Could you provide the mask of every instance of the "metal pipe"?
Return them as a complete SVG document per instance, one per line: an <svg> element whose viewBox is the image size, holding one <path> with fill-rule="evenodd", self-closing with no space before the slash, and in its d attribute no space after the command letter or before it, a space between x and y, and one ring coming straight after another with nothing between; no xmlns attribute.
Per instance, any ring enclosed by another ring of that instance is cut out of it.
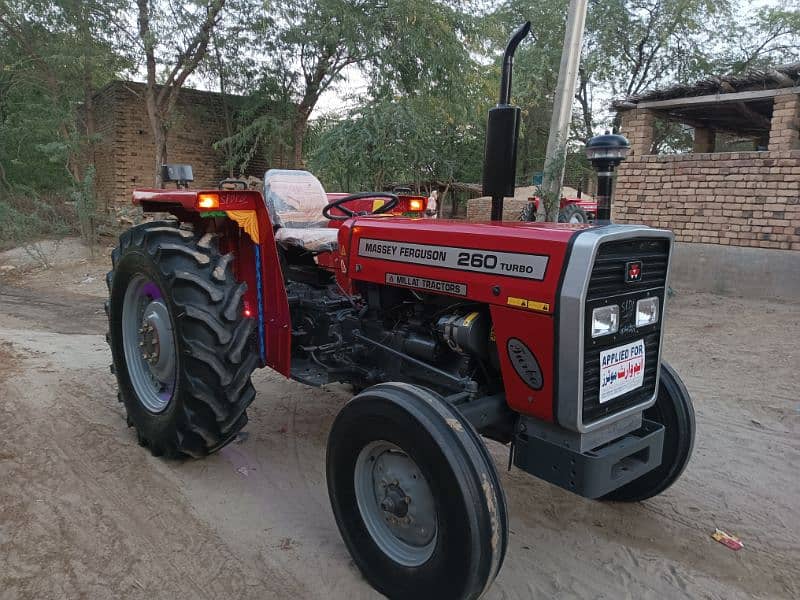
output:
<svg viewBox="0 0 800 600"><path fill-rule="evenodd" d="M613 191L613 177L614 165L606 165L606 169L597 171L597 190L596 199L597 203L596 218L596 223L602 225L611 223L611 199Z"/></svg>
<svg viewBox="0 0 800 600"><path fill-rule="evenodd" d="M527 21L512 34L508 42L505 50L503 59L499 101L499 105L510 105L512 82L513 58L516 50L521 41L525 38L530 31L531 27L531 22Z"/></svg>
<svg viewBox="0 0 800 600"><path fill-rule="evenodd" d="M472 381L467 378L459 378L447 372L415 358L405 353L365 336L358 331L354 331L352 336L356 339L372 345L421 368L429 371L457 385L456 389L462 390L467 388Z"/></svg>
<svg viewBox="0 0 800 600"><path fill-rule="evenodd" d="M538 220L545 220L546 215L545 198L560 198L561 194L569 130L572 114L572 106L576 86L588 0L570 0L568 11L564 42L555 97L545 158L543 181L541 187L543 192L537 213Z"/></svg>
<svg viewBox="0 0 800 600"><path fill-rule="evenodd" d="M495 221L502 221L503 216L504 202L504 195L497 195L492 197L491 205L491 209L490 220L494 222Z"/></svg>

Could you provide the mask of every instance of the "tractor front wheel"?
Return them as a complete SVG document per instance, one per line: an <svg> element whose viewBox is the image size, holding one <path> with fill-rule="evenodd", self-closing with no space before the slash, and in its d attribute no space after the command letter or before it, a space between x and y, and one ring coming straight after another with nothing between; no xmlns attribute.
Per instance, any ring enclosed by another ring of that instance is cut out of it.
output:
<svg viewBox="0 0 800 600"><path fill-rule="evenodd" d="M661 424L665 427L661 466L603 497L604 500L631 502L641 501L660 494L673 484L682 474L691 457L695 435L695 414L690 396L684 384L673 368L665 362L662 362L659 388L656 403L644 412L644 417Z"/></svg>
<svg viewBox="0 0 800 600"><path fill-rule="evenodd" d="M329 494L337 525L355 562L371 585L390 598L475 598L481 595L498 573L506 550L508 530L506 503L492 459L476 431L458 411L433 392L410 384L386 383L370 387L351 400L339 413L330 432L327 454L327 477Z"/></svg>
<svg viewBox="0 0 800 600"><path fill-rule="evenodd" d="M142 224L124 233L112 255L113 269L107 276L110 296L106 306L109 322L108 342L111 346L120 399L126 407L128 424L136 429L139 442L155 455L202 457L224 446L247 422L246 409L256 394L249 377L259 361L251 339L255 321L242 316L241 303L246 284L236 282L230 268L232 256L219 254L214 234L200 235L172 221Z"/></svg>

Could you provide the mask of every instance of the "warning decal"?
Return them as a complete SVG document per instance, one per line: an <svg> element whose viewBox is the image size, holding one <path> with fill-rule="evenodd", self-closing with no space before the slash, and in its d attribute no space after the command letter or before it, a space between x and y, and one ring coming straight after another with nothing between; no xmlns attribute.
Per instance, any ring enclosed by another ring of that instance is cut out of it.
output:
<svg viewBox="0 0 800 600"><path fill-rule="evenodd" d="M543 281L549 259L549 256L542 255L506 252L490 251L456 247L438 246L362 238L359 242L358 255L365 257L465 271L480 272Z"/></svg>
<svg viewBox="0 0 800 600"><path fill-rule="evenodd" d="M427 291L445 293L461 296L467 296L467 284L461 283L429 279L406 275L387 273L385 278L386 284L391 285L413 288Z"/></svg>

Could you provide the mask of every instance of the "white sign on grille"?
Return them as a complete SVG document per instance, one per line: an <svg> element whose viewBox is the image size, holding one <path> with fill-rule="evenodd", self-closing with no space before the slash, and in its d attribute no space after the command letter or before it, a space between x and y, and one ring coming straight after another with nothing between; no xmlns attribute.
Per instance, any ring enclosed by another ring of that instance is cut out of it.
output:
<svg viewBox="0 0 800 600"><path fill-rule="evenodd" d="M632 343L600 352L600 385L599 400L601 404L643 386L645 363L645 349L644 340L638 340Z"/></svg>

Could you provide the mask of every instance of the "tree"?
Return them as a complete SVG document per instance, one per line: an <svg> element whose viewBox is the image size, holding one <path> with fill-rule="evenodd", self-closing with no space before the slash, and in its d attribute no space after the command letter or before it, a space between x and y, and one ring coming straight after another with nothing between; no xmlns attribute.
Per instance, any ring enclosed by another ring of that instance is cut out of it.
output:
<svg viewBox="0 0 800 600"><path fill-rule="evenodd" d="M195 72L206 55L213 31L218 22L226 0L215 0L194 4L184 4L181 11L172 11L168 16L164 6L151 0L137 0L138 16L138 33L144 56L146 72L145 102L155 145L154 180L156 187L162 187L161 166L166 162L168 155L168 135L170 124L181 88L191 74ZM177 56L169 59L157 56L162 47L168 43L171 47L177 40ZM159 65L166 68L166 77L159 83L158 72Z"/></svg>
<svg viewBox="0 0 800 600"><path fill-rule="evenodd" d="M732 33L727 51L723 63L726 67L726 71L736 74L757 67L770 67L778 64L800 61L800 2L793 0L778 7L762 6L742 21L735 20L728 25Z"/></svg>
<svg viewBox="0 0 800 600"><path fill-rule="evenodd" d="M12 171L13 179L23 179L15 173L17 165L26 165L25 179L41 175L43 185L75 186L82 182L95 135L92 97L97 88L104 84L126 64L107 34L110 22L116 19L122 7L115 0L59 0L55 2L28 1L0 2L0 29L5 35L0 37L0 104L0 137L4 140L6 153L15 148L15 155L5 155L0 148L0 172ZM48 165L60 165L57 175L41 167ZM9 161L10 170L2 166L4 160Z"/></svg>
<svg viewBox="0 0 800 600"><path fill-rule="evenodd" d="M292 114L288 134L292 149L291 165L301 165L308 121L323 93L340 81L347 68L360 70L371 81L371 97L385 96L394 92L414 93L424 85L446 87L459 71L459 65L470 61L463 37L467 35L470 19L444 2L424 0L386 3L380 0L288 0L273 7L272 12L254 26L263 30L265 21L274 29L274 35L262 41L262 50L269 60L254 91L271 108L279 103ZM274 128L275 122L270 116L253 123L246 134L252 140L262 134L261 125Z"/></svg>
<svg viewBox="0 0 800 600"><path fill-rule="evenodd" d="M376 100L351 112L345 119L324 123L315 138L309 157L311 165L325 182L345 191L382 190L395 184L411 184L421 191L427 186L475 179L480 176L484 131L481 103L470 107L427 94Z"/></svg>

